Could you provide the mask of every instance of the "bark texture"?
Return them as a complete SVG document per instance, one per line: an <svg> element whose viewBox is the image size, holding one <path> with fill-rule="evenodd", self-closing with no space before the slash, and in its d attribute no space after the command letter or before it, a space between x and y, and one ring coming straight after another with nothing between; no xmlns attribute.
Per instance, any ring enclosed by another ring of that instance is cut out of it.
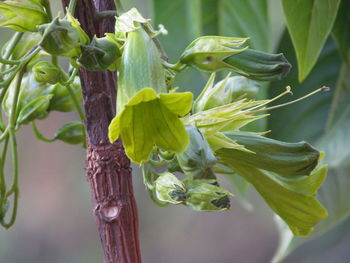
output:
<svg viewBox="0 0 350 263"><path fill-rule="evenodd" d="M94 212L103 249L105 263L137 263L141 262L138 232L138 223L136 203L134 198L131 173L130 162L126 156L121 141L110 144L108 138L108 126L115 114L116 84L116 75L110 71L98 72L90 72L82 68L80 72L86 117L86 125L88 137L87 162L87 178L90 183L94 205ZM95 20L95 12L115 9L114 0L79 0L74 15L78 19L82 27L91 39L94 35L103 36L105 32L114 32L114 19ZM70 0L62 0L66 7Z"/></svg>

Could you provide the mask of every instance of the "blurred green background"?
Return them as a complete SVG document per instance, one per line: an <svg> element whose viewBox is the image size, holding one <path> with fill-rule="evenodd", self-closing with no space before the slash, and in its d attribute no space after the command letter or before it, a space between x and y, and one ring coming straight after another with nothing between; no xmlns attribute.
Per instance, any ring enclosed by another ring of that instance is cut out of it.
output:
<svg viewBox="0 0 350 263"><path fill-rule="evenodd" d="M20 155L20 197L19 210L15 226L8 230L0 229L0 263L91 263L102 262L101 248L96 227L92 213L91 197L84 170L85 154L83 149L57 142L49 144L37 141L30 128L22 129L18 140ZM134 186L139 212L142 256L145 263L232 263L264 263L270 261L278 244L278 234L271 211L256 193L251 189L251 200L254 205L254 210L249 212L243 209L237 200L233 199L231 211L219 213L199 213L180 206L172 206L160 208L151 202L145 189L138 168L134 167ZM291 263L300 262L339 263L350 262L350 253L348 249L350 245L349 222L345 221L334 230L314 243L299 249L284 262ZM183 22L190 17L186 12L190 12L188 5L176 20L177 28L168 28L169 34L164 44L167 48L172 62L198 32L194 28L188 32L183 32ZM279 0L270 0L271 11L275 14L271 23L271 38L264 48L271 51L276 49L273 43L277 42L283 26L282 13ZM53 113L49 119L38 123L43 133L50 135L62 124L79 118L74 114ZM191 89L196 93L206 80L206 76L193 71L188 71L178 78L177 82L182 88ZM135 6L147 17L154 17L154 9L150 0L131 0L123 2L125 9ZM205 33L210 34L211 30L210 13L215 12L216 0L211 0L213 9L205 11L209 14ZM1 45L9 36L9 31L0 30ZM173 0L171 4L180 8L183 1ZM56 11L60 10L60 1L52 1ZM155 23L161 23L161 18L157 18ZM168 5L170 1L164 1L164 5ZM288 108L292 113L296 108Z"/></svg>

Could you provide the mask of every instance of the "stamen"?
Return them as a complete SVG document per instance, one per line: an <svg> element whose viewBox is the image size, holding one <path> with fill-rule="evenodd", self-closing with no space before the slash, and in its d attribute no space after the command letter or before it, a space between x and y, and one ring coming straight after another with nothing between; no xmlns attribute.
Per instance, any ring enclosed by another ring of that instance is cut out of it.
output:
<svg viewBox="0 0 350 263"><path fill-rule="evenodd" d="M260 112L267 111L283 107L288 105L293 104L300 101L312 96L316 94L317 93L324 91L328 91L331 89L328 87L324 86L304 96L292 101L285 103L273 106L266 108L261 109L254 111L249 112L252 114L254 114ZM269 103L273 100L274 100L282 95L283 95L287 92L284 92L270 101ZM289 86L289 90L290 89L289 85L287 88L287 90Z"/></svg>

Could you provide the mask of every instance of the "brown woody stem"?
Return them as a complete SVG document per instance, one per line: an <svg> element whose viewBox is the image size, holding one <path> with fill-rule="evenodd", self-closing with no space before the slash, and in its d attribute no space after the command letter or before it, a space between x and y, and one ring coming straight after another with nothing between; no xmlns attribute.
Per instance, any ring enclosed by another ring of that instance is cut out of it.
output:
<svg viewBox="0 0 350 263"><path fill-rule="evenodd" d="M116 74L108 71L98 72L91 72L83 68L79 72L82 86L88 139L87 160L87 177L91 187L94 206L94 212L103 249L105 263L140 263L141 259L138 232L138 221L136 203L134 198L131 173L130 162L125 155L121 140L111 145L108 139L108 126L115 114L116 90ZM78 19L82 27L91 39L95 35L99 37L103 36L105 32L114 32L114 18L96 20L96 12L115 9L114 0L80 0L77 4L74 16ZM70 0L62 0L66 7Z"/></svg>

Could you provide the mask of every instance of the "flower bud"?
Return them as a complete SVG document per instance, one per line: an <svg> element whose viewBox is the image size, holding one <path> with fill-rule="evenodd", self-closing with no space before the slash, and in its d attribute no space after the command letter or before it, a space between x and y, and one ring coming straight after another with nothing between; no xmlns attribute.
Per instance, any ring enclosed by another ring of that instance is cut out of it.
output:
<svg viewBox="0 0 350 263"><path fill-rule="evenodd" d="M39 0L10 0L6 1L0 1L0 27L7 27L13 30L21 32L31 31L35 31L37 26L46 23L48 19L47 15L44 9Z"/></svg>
<svg viewBox="0 0 350 263"><path fill-rule="evenodd" d="M271 81L280 80L287 76L291 68L291 64L287 60L282 53L278 54L272 54L259 51L251 49L248 49L243 52L229 57L223 61L232 68L238 69L237 73L245 76L250 79L264 81Z"/></svg>
<svg viewBox="0 0 350 263"><path fill-rule="evenodd" d="M48 108L52 94L46 95L40 96L34 99L24 106L19 113L17 120L17 124L26 124L36 119L42 119L48 116Z"/></svg>
<svg viewBox="0 0 350 263"><path fill-rule="evenodd" d="M54 84L60 81L62 76L62 72L61 71L57 66L52 63L48 61L40 61L34 65L32 70L34 74L34 79L38 82L53 84Z"/></svg>
<svg viewBox="0 0 350 263"><path fill-rule="evenodd" d="M187 47L183 53L180 58L181 63L197 67L202 70L211 71L216 71L222 69L229 68L223 60L233 55L241 52L247 49L240 46L245 43L249 39L245 38L224 37L218 36L204 36L196 39Z"/></svg>
<svg viewBox="0 0 350 263"><path fill-rule="evenodd" d="M197 211L222 211L226 210L230 208L230 201L229 196L232 196L232 194L226 190L222 188L212 184L208 183L200 183L189 189L186 196L186 205Z"/></svg>
<svg viewBox="0 0 350 263"><path fill-rule="evenodd" d="M190 138L190 142L187 148L183 153L177 154L177 160L182 170L186 176L192 177L195 179L216 179L216 178L211 168L216 164L217 160L212 151L205 137L201 134L199 130L193 126L187 126L186 130L188 133Z"/></svg>
<svg viewBox="0 0 350 263"><path fill-rule="evenodd" d="M108 69L114 64L121 55L121 53L117 45L106 37L102 38L97 38L95 37L89 45L82 45L82 54L78 60L78 61L82 66L91 71L100 71ZM111 70L115 70L115 67L112 67Z"/></svg>
<svg viewBox="0 0 350 263"><path fill-rule="evenodd" d="M59 128L55 135L55 139L63 141L69 144L78 144L83 143L85 139L85 135L84 131L85 127L84 126L81 122L77 121L73 122L71 122L63 125L63 126Z"/></svg>
<svg viewBox="0 0 350 263"><path fill-rule="evenodd" d="M88 43L89 39L85 33L80 27L78 21L68 14L67 13L69 19L63 19L55 18L51 23L39 26L38 29L42 36L42 40L40 46L47 52L52 55L62 56L75 57L81 54L81 50L80 46L84 44Z"/></svg>
<svg viewBox="0 0 350 263"><path fill-rule="evenodd" d="M271 54L241 47L240 46L246 42L247 38L235 38L211 36L204 36L196 39L186 48L180 58L181 63L196 67L201 70L212 71L216 71L226 69L231 70L248 78L256 80L267 81L279 80L283 78L289 73L291 66L284 56L281 54Z"/></svg>
<svg viewBox="0 0 350 263"><path fill-rule="evenodd" d="M186 197L186 190L183 184L176 176L171 173L167 172L161 174L160 175L155 181L155 189L157 198L162 201L167 202L174 204L179 204L185 201Z"/></svg>
<svg viewBox="0 0 350 263"><path fill-rule="evenodd" d="M52 98L49 106L49 110L52 111L68 112L72 111L75 107L74 103L66 87L59 83L54 84L56 85L51 86L50 93L53 94L53 98ZM70 86L76 98L77 98L79 103L83 102L82 101L82 95L81 88L79 83L75 81Z"/></svg>
<svg viewBox="0 0 350 263"><path fill-rule="evenodd" d="M261 169L288 176L307 175L317 166L320 156L320 152L319 152L306 142L292 143L288 143L282 142L261 136L245 132L231 131L224 133L227 137L248 149L250 151L242 151L234 149L221 149L216 152L220 159L225 161L227 163L235 163L235 161L240 162L249 166L253 166Z"/></svg>
<svg viewBox="0 0 350 263"><path fill-rule="evenodd" d="M213 74L209 80L206 86L196 100L193 108L194 112L198 112L221 106L226 105L233 102L244 98L253 99L257 95L258 91L258 86L257 82L250 80L245 77L241 76L227 77L223 80L214 85L215 74Z"/></svg>

